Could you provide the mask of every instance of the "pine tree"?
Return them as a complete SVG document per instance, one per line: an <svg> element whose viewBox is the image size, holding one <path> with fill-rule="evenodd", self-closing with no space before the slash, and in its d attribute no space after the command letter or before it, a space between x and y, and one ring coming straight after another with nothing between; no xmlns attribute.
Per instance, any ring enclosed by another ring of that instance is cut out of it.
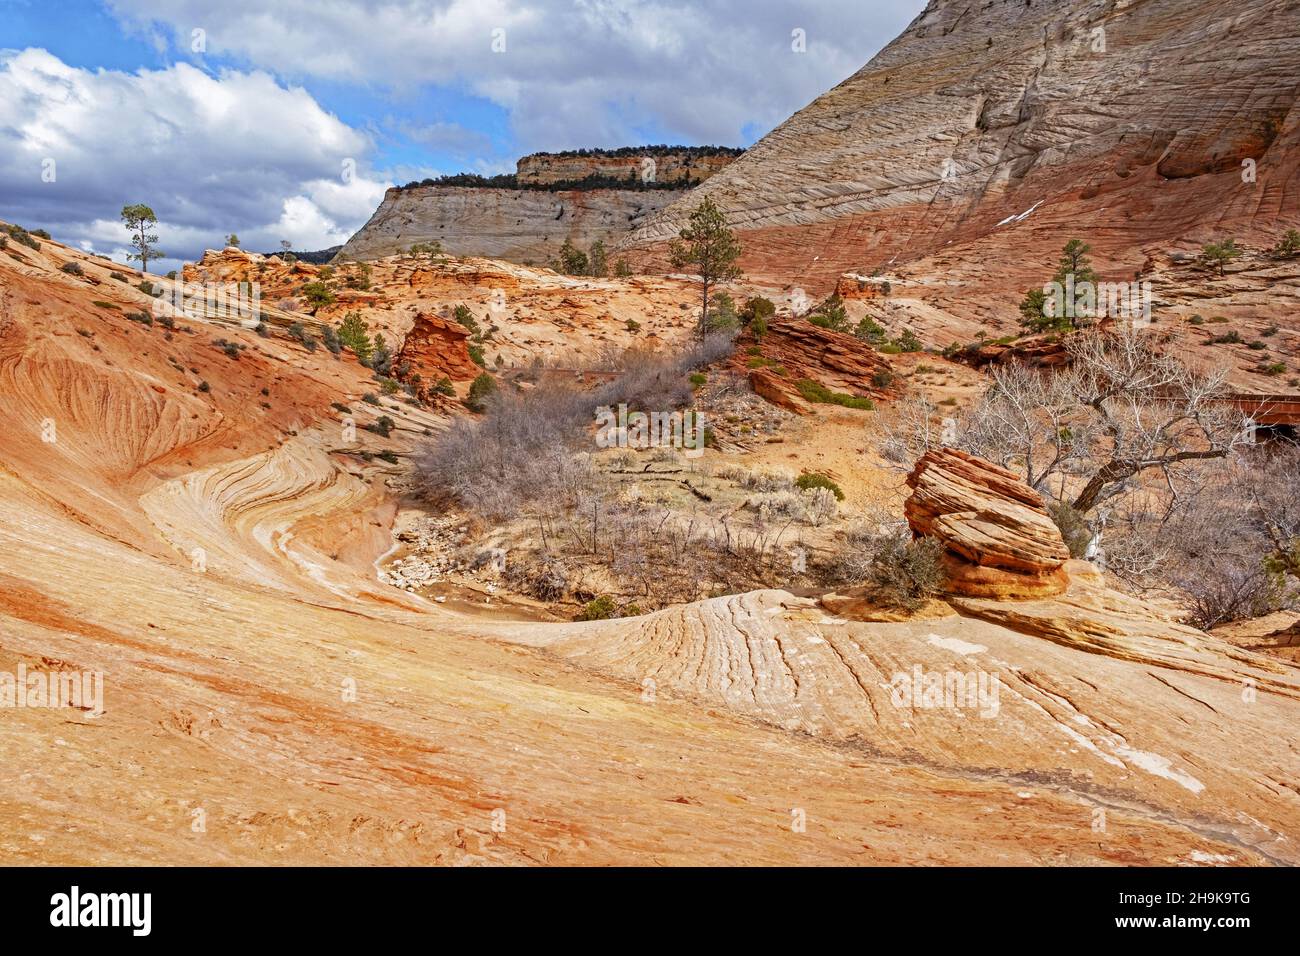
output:
<svg viewBox="0 0 1300 956"><path fill-rule="evenodd" d="M362 364L366 364L373 353L373 345L367 330L367 326L358 312L347 312L338 329L338 338L341 343L352 350Z"/></svg>
<svg viewBox="0 0 1300 956"><path fill-rule="evenodd" d="M121 216L125 226L131 233L131 243L137 251L128 255L127 259L140 261L143 272L148 273L148 260L165 257L165 253L155 247L159 237L149 231L157 226L157 218L153 210L146 204L129 204L122 207Z"/></svg>
<svg viewBox="0 0 1300 956"><path fill-rule="evenodd" d="M738 278L743 274L736 264L742 250L733 233L728 227L723 212L707 197L691 214L688 224L670 244L670 257L674 268L693 267L701 282L701 307L698 329L701 339L708 333L710 290L717 284Z"/></svg>

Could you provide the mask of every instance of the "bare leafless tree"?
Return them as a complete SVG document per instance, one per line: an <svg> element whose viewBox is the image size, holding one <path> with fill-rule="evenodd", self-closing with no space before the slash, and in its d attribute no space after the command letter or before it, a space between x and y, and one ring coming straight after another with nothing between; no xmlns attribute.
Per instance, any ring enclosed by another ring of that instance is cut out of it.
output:
<svg viewBox="0 0 1300 956"><path fill-rule="evenodd" d="M1167 482L1173 482L1180 463L1223 458L1247 441L1246 417L1224 399L1225 369L1205 372L1191 368L1174 356L1159 352L1150 334L1125 326L1116 331L1087 333L1071 337L1066 346L1071 359L1068 375L1082 409L1086 409L1093 460L1099 463L1073 501L1072 508L1085 514L1126 489L1126 482L1145 471L1158 470Z"/></svg>
<svg viewBox="0 0 1300 956"><path fill-rule="evenodd" d="M1234 491L1237 498L1245 503L1244 521L1256 535L1267 541L1271 548L1270 561L1278 571L1300 580L1300 448L1292 443L1263 450L1250 456L1237 471Z"/></svg>
<svg viewBox="0 0 1300 956"><path fill-rule="evenodd" d="M1069 370L1046 373L1019 363L996 367L991 385L980 404L962 422L958 442L963 449L1009 468L1021 471L1027 483L1043 493L1050 478L1061 475L1086 461L1092 423L1081 407L1076 389L1075 375Z"/></svg>
<svg viewBox="0 0 1300 956"><path fill-rule="evenodd" d="M1067 344L1068 362L1059 368L1039 369L1016 363L994 368L990 385L980 401L958 418L936 420L936 410L922 399L901 405L882 441L882 451L894 460L918 455L940 444L961 448L1021 473L1026 482L1048 497L1065 501L1085 516L1117 496L1136 489L1138 476L1155 472L1174 495L1181 465L1225 457L1249 439L1244 416L1222 398L1225 372L1196 370L1161 352L1150 334L1126 327L1107 331L1093 329L1070 336Z"/></svg>

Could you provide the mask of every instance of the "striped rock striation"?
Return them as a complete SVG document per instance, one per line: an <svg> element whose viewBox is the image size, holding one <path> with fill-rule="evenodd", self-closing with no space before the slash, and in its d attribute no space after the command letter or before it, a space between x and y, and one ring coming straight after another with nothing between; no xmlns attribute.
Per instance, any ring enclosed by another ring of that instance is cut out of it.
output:
<svg viewBox="0 0 1300 956"><path fill-rule="evenodd" d="M924 454L906 480L912 491L903 508L910 527L915 535L935 538L944 545L949 591L966 596L1009 599L1051 596L1065 592L1069 580L1063 565L1070 557L1061 534L1043 506L1040 496L1011 472L963 452L946 448Z"/></svg>
<svg viewBox="0 0 1300 956"><path fill-rule="evenodd" d="M914 22L861 70L796 113L697 190L636 226L624 244L647 266L666 267L665 247L703 196L716 200L739 233L747 275L798 285L818 297L832 291L846 272L864 276L883 268L895 300L916 320L918 333L940 345L973 339L980 328L1016 329L1019 297L1051 275L1065 240L1076 236L1090 243L1103 281L1130 281L1158 253L1198 251L1203 243L1231 236L1250 248L1271 247L1285 230L1300 225L1297 158L1300 154L1300 8L1287 0L1246 0L1228 10L1212 0L989 0L932 0Z"/></svg>

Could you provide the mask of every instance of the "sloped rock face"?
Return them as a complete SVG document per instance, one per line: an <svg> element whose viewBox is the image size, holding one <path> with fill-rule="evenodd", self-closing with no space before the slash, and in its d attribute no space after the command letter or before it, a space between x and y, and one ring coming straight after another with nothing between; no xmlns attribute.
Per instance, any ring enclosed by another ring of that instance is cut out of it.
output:
<svg viewBox="0 0 1300 956"><path fill-rule="evenodd" d="M966 353L966 359L976 368L999 364L1020 363L1038 367L1049 367L1065 365L1068 360L1065 344L1059 335L1041 335L1029 337L1005 344L988 343Z"/></svg>
<svg viewBox="0 0 1300 956"><path fill-rule="evenodd" d="M889 287L887 281L874 277L864 276L854 273L847 273L839 277L834 293L844 300L875 300L887 294Z"/></svg>
<svg viewBox="0 0 1300 956"><path fill-rule="evenodd" d="M258 284L263 298L271 300L293 296L302 283L318 278L319 267L302 261L286 263L276 256L269 257L234 247L226 247L221 250L206 250L200 260L183 266L181 277L186 283L225 283L254 282Z"/></svg>
<svg viewBox="0 0 1300 956"><path fill-rule="evenodd" d="M1044 280L1066 237L1078 235L1091 243L1104 280L1127 280L1143 265L1145 245L1195 247L1210 238L1235 235L1239 243L1276 236L1300 219L1294 182L1299 152L1300 8L1286 0L1250 0L1234 6L1231 20L1214 0L1038 0L932 1L905 32L854 75L787 120L692 194L638 227L627 243L645 248L647 265L662 263L662 248L705 195L715 200L740 233L747 275L801 283L811 294L829 291L842 273L911 266L914 277L944 276L953 308L975 317L999 302L1013 326L1016 295ZM1253 160L1254 179L1242 175L1245 160Z"/></svg>
<svg viewBox="0 0 1300 956"><path fill-rule="evenodd" d="M1017 599L1045 597L1064 593L1070 580L1063 566L1070 556L1059 531L1044 508L1039 495L1009 471L958 450L946 448L926 453L918 462L906 481L912 492L905 504L905 515L914 534L938 539L945 547L950 592L971 597Z"/></svg>
<svg viewBox="0 0 1300 956"><path fill-rule="evenodd" d="M769 370L763 369L754 369L749 374L749 383L755 394L774 405L798 415L806 415L811 413L812 409L811 405L803 399L790 381Z"/></svg>
<svg viewBox="0 0 1300 956"><path fill-rule="evenodd" d="M414 375L419 374L422 390L426 391L434 386L445 376L454 382L473 379L481 370L471 359L468 350L469 331L453 320L434 314L422 312L416 316L415 322L405 338L394 363L395 368L410 367L401 374L408 382Z"/></svg>
<svg viewBox="0 0 1300 956"><path fill-rule="evenodd" d="M897 381L889 361L870 346L854 336L825 329L801 319L772 321L758 346L758 355L768 363L765 367L753 369L749 375L751 387L757 394L776 405L798 414L807 414L812 407L799 393L796 383L803 379L813 380L833 391L875 399L892 397L898 393ZM756 357L745 350L738 350L732 364L743 366Z"/></svg>
<svg viewBox="0 0 1300 956"><path fill-rule="evenodd" d="M10 707L0 721L0 754L25 773L0 775L0 841L9 862L51 865L328 865L787 865L1300 864L1300 815L1288 775L1300 711L1300 669L1163 620L1080 569L1064 598L1013 603L954 597L957 613L867 624L830 614L813 600L776 589L729 595L625 619L547 624L452 612L375 579L398 504L387 467L365 465L357 450L403 452L446 420L401 402L386 407L400 426L379 445L363 427L347 446L327 408L375 387L367 368L243 329L211 328L249 346L237 362L211 347L209 336L137 327L121 313L149 306L137 272L51 242L0 253L0 398L12 421L0 449L0 669L104 671L108 708L94 728L74 711ZM966 694L929 700L926 678L966 675ZM209 800L209 838L194 841L190 814L196 800ZM407 284L409 264L376 265L376 285ZM791 838L789 808L806 806L817 824ZM494 833L488 807L508 809L510 838ZM667 283L638 292L665 306L675 294ZM65 260L78 261L98 286L58 271ZM338 700L338 680L356 681L355 701ZM54 751L77 763L75 777L48 759ZM1092 829L1095 807L1107 808L1107 832ZM42 440L45 418L57 421L58 442ZM77 830L78 841L32 839Z"/></svg>
<svg viewBox="0 0 1300 956"><path fill-rule="evenodd" d="M616 155L596 150L585 155L538 153L523 157L517 161L517 180L521 183L545 185L560 182L580 180L593 175L621 178L651 178L658 182L698 183L710 177L733 161L736 156L730 152L700 153L689 148L678 151L632 153Z"/></svg>
<svg viewBox="0 0 1300 956"><path fill-rule="evenodd" d="M643 216L669 205L685 191L673 189L633 190L604 189L577 191L430 186L405 189L390 188L372 218L346 243L335 261L374 259L398 253L417 243L440 242L444 251L456 256L482 256L541 266L555 257L566 238L585 249L598 238L609 244Z"/></svg>

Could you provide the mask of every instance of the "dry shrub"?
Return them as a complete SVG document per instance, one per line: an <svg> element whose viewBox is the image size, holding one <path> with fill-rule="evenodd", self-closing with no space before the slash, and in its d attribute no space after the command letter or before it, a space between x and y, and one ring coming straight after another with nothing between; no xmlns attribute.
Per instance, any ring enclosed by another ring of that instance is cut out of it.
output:
<svg viewBox="0 0 1300 956"><path fill-rule="evenodd" d="M489 518L506 519L538 504L548 510L573 506L578 496L598 491L598 477L584 451L597 408L624 403L636 408L668 411L687 403L692 393L684 375L692 368L725 356L732 346L729 338L715 335L678 354L630 352L619 354L620 376L588 392L558 384L541 384L527 391L501 390L485 398L485 417L480 421L459 420L415 454L417 491L430 500L444 503L453 502Z"/></svg>
<svg viewBox="0 0 1300 956"><path fill-rule="evenodd" d="M1198 628L1207 629L1229 622L1262 616L1290 605L1295 595L1289 593L1283 578L1267 570L1259 560L1242 559L1235 555L1207 555L1194 563L1181 565L1172 572L1171 578L1182 589L1187 610L1186 620Z"/></svg>
<svg viewBox="0 0 1300 956"><path fill-rule="evenodd" d="M719 477L732 482L747 490L767 494L779 492L791 492L794 487L794 480L787 475L751 471L740 466L730 465L722 468L718 473Z"/></svg>
<svg viewBox="0 0 1300 956"><path fill-rule="evenodd" d="M896 534L883 537L874 556L868 578L874 598L887 605L914 610L941 591L945 580L942 559L944 549L941 543L931 538L911 539L909 535Z"/></svg>
<svg viewBox="0 0 1300 956"><path fill-rule="evenodd" d="M1292 446L1254 448L1228 462L1205 463L1195 474L1195 480L1176 485L1177 495L1132 494L1106 517L1103 554L1105 568L1136 589L1172 590L1187 608L1186 621L1202 629L1298 606L1297 575L1300 565L1300 456Z"/></svg>
<svg viewBox="0 0 1300 956"><path fill-rule="evenodd" d="M943 547L940 542L928 538L914 539L904 525L896 521L887 520L853 527L845 531L841 545L820 562L817 576L826 583L833 585L865 585L873 599L884 605L914 610L941 591L945 580L942 563Z"/></svg>
<svg viewBox="0 0 1300 956"><path fill-rule="evenodd" d="M801 496L806 502L805 521L814 527L819 527L835 519L838 509L838 500L834 493L829 489L821 487L816 487L803 491Z"/></svg>
<svg viewBox="0 0 1300 956"><path fill-rule="evenodd" d="M530 503L541 500L556 502L571 501L579 490L591 486L596 478L588 456L575 453L576 435L585 407L580 394L567 389L545 386L524 394L501 392L489 399L487 416L480 422L460 419L415 454L417 489L432 501L452 501L488 518L503 519L517 514Z"/></svg>
<svg viewBox="0 0 1300 956"><path fill-rule="evenodd" d="M608 368L620 372L616 378L596 388L591 394L593 402L592 408L625 404L635 410L670 410L690 404L693 394L687 375L693 370L720 360L731 353L733 346L731 337L726 335L712 335L678 353L667 353L637 349L629 349L619 354L617 358L604 358Z"/></svg>

